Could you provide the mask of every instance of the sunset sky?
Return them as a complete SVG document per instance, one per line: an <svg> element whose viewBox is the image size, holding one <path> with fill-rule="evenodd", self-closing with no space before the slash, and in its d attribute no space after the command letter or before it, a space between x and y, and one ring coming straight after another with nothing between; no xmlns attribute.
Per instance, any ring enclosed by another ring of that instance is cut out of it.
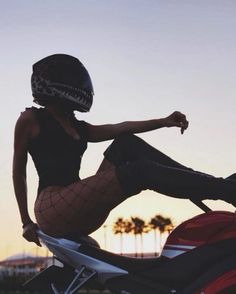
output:
<svg viewBox="0 0 236 294"><path fill-rule="evenodd" d="M236 118L235 114L236 72L236 32L236 2L232 0L181 0L177 1L155 0L92 0L42 1L20 0L5 1L0 0L0 33L1 37L0 56L1 122L0 126L1 142L0 173L0 231L1 235L0 252L0 260L12 254L24 251L34 253L37 248L21 238L21 224L12 186L11 174L14 125L21 111L33 105L30 87L30 79L32 64L45 56L56 53L64 53L76 56L85 64L93 80L95 94L93 107L88 115L78 113L77 117L94 124L113 123L129 120L140 120L163 117L168 115L176 109L186 114L190 124L188 131L183 135L176 129L163 129L139 135L149 143L180 162L197 170L224 177L236 172L236 157L235 153L236 139L235 132ZM202 212L189 201L174 199L150 191L146 191L128 200L112 211L106 222L109 240L113 240L110 232L112 223L119 217L139 216L147 220L158 213L171 217L176 224ZM82 162L81 176L85 177L94 174L102 158L103 151L110 142L90 144ZM29 207L33 218L33 205L37 188L37 176L32 162L29 157L28 176ZM206 201L212 208L217 209L234 211L233 207L222 201ZM92 235L103 245L103 230L100 229ZM113 241L109 241L109 250L117 250ZM129 246L128 241L126 245L128 251Z"/></svg>

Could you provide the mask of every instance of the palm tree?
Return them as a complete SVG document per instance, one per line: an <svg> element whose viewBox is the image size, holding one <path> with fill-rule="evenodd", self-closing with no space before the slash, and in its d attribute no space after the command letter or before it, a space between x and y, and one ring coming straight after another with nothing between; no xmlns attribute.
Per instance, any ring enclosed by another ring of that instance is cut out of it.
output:
<svg viewBox="0 0 236 294"><path fill-rule="evenodd" d="M127 220L125 220L125 233L129 234L130 233L131 233L133 229L133 225L131 221Z"/></svg>
<svg viewBox="0 0 236 294"><path fill-rule="evenodd" d="M150 229L152 229L154 232L154 248L155 256L159 255L157 253L157 231L159 231L159 227L160 223L156 217L156 216L152 218L151 219L148 225L149 225Z"/></svg>
<svg viewBox="0 0 236 294"><path fill-rule="evenodd" d="M131 221L126 219L124 223L124 228L125 226L124 231L124 233L127 234L129 234L133 232L133 225Z"/></svg>
<svg viewBox="0 0 236 294"><path fill-rule="evenodd" d="M173 229L173 227L174 227L171 219L170 218L166 218L159 214L158 214L154 217L153 217L149 223L149 226L154 230L155 246L155 255L157 255L157 232L158 230L160 234L159 243L159 250L161 253L162 247L162 237L163 233L168 232L170 233Z"/></svg>
<svg viewBox="0 0 236 294"><path fill-rule="evenodd" d="M174 225L171 219L169 218L165 218L166 229L165 230L168 234L168 235L173 231L174 227Z"/></svg>
<svg viewBox="0 0 236 294"><path fill-rule="evenodd" d="M160 227L160 234L161 238L162 239L162 235L166 232L168 232L169 235L172 230L173 230L174 226L171 219L169 218L164 218L162 223ZM161 239L161 248L162 250L162 241Z"/></svg>
<svg viewBox="0 0 236 294"><path fill-rule="evenodd" d="M120 234L120 252L122 256L123 252L123 235L126 231L126 221L121 217L119 218L118 218L116 222L115 222L113 226L113 230L114 234Z"/></svg>
<svg viewBox="0 0 236 294"><path fill-rule="evenodd" d="M134 233L135 237L135 255L137 258L137 236L140 235L141 245L141 255L143 258L143 233L147 233L148 231L148 227L145 222L145 221L138 217L131 217L132 225L133 223L132 232Z"/></svg>
<svg viewBox="0 0 236 294"><path fill-rule="evenodd" d="M170 232L173 228L173 224L171 219L170 218L166 218L160 215L159 214L159 219L160 225L159 223L160 239L160 252L162 249L162 237L165 232Z"/></svg>

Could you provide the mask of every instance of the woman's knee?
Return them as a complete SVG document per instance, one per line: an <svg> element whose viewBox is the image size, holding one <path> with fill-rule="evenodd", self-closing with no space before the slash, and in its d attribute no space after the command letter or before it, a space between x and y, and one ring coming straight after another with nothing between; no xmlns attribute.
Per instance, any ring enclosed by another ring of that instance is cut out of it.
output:
<svg viewBox="0 0 236 294"><path fill-rule="evenodd" d="M140 138L133 134L125 133L127 134L123 134L115 138L110 146L119 146L117 147L121 148L125 146L130 146L130 144L132 144L138 141Z"/></svg>
<svg viewBox="0 0 236 294"><path fill-rule="evenodd" d="M128 163L126 162L137 160L137 152L138 146L137 144L142 141L144 141L135 135L131 134L122 134L113 140L113 142L108 147L104 153L105 158L110 161L117 166L123 164Z"/></svg>
<svg viewBox="0 0 236 294"><path fill-rule="evenodd" d="M146 184L148 176L150 175L150 170L153 170L153 166L157 164L155 162L145 159L141 159L136 161L125 164L126 165L118 166L116 169L117 177L119 181L121 187L125 195L130 196L140 193L142 190L146 190L148 188Z"/></svg>

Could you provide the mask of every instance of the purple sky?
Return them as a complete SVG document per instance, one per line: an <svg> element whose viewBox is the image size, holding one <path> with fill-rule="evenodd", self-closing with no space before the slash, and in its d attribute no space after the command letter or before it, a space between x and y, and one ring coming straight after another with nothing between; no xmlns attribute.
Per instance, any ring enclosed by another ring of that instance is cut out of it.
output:
<svg viewBox="0 0 236 294"><path fill-rule="evenodd" d="M135 0L41 1L0 1L0 29L1 39L0 84L2 103L0 111L1 119L0 129L2 142L0 172L1 181L0 214L0 224L8 223L7 228L1 226L2 241L0 247L0 257L25 249L32 250L33 246L25 243L21 237L21 226L11 181L11 162L14 124L20 112L26 107L32 105L30 86L31 67L34 62L47 55L60 52L78 56L88 69L93 80L95 91L95 99L94 106L89 114L82 114L81 118L95 124L153 118L166 116L176 109L186 113L190 122L190 128L183 137L176 129L165 129L141 135L149 142L183 163L196 169L219 176L226 176L236 171L236 158L235 154L236 138L234 134L235 116L236 40L235 36L236 18L236 1L203 0L197 1L188 0L184 1ZM175 200L148 191L127 201L112 212L107 222L109 226L117 216L125 216L138 215L147 219L154 214L162 213L173 217L177 223L199 212L189 201ZM91 144L84 158L81 175L85 177L95 172L102 158L102 152L109 142L98 144ZM32 209L37 187L37 176L29 158L28 176L30 209ZM211 204L213 208L232 209L232 207L219 201ZM98 231L94 235L98 240L102 240L102 232Z"/></svg>

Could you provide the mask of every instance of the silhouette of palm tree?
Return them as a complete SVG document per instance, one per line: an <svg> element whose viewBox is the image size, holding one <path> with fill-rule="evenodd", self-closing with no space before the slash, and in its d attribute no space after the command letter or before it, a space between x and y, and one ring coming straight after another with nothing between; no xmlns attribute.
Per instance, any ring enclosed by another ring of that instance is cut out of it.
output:
<svg viewBox="0 0 236 294"><path fill-rule="evenodd" d="M170 227L174 228L173 227L173 226L172 222L170 218L166 218L161 215L158 215L156 216L159 222L160 239L160 253L161 251L163 246L162 243L162 237L165 232L167 232Z"/></svg>
<svg viewBox="0 0 236 294"><path fill-rule="evenodd" d="M132 231L135 236L135 254L136 258L138 256L137 251L137 239L138 235L140 235L141 245L141 255L143 258L143 233L147 233L149 228L146 224L144 220L138 217L131 217L131 221L133 225L132 227Z"/></svg>
<svg viewBox="0 0 236 294"><path fill-rule="evenodd" d="M153 217L149 223L149 226L154 230L155 246L155 255L157 255L157 232L158 230L160 235L159 238L159 250L161 253L162 247L162 235L166 232L170 233L173 229L173 227L174 227L171 219L170 218L166 218L159 214L158 214L154 217Z"/></svg>
<svg viewBox="0 0 236 294"><path fill-rule="evenodd" d="M126 227L126 221L121 217L119 218L118 218L116 222L115 222L113 226L113 230L114 234L120 234L120 252L122 256L123 253L123 234L126 233L127 228Z"/></svg>
<svg viewBox="0 0 236 294"><path fill-rule="evenodd" d="M159 227L160 223L157 217L156 216L152 218L151 219L148 225L149 225L150 229L154 231L154 252L155 256L159 255L157 253L158 250L157 249L157 231L159 231Z"/></svg>
<svg viewBox="0 0 236 294"><path fill-rule="evenodd" d="M130 233L131 233L133 229L133 225L131 221L127 220L125 220L125 233L129 234Z"/></svg>
<svg viewBox="0 0 236 294"><path fill-rule="evenodd" d="M171 219L172 218L167 218L169 217L165 218L165 230L163 231L168 232L168 235L173 231L174 227L174 225Z"/></svg>

